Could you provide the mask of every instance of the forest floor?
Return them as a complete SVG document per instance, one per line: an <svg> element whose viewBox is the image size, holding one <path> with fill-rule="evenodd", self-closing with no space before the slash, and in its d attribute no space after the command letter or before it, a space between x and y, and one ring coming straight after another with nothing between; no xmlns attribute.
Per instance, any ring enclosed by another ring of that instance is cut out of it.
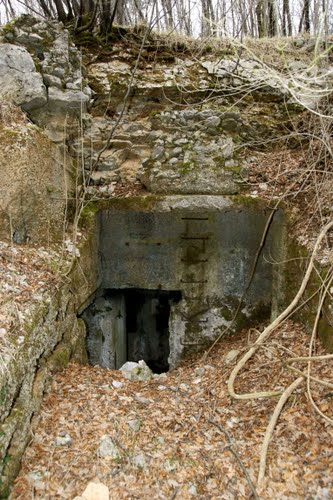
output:
<svg viewBox="0 0 333 500"><path fill-rule="evenodd" d="M265 431L277 401L276 398L235 401L228 395L227 380L238 359L256 340L258 331L250 330L221 341L207 358L196 355L165 375L157 375L149 382L129 381L119 372L96 367L72 364L55 376L50 390L45 397L38 426L23 459L21 471L16 481L10 500L43 499L72 499L83 492L90 481L100 482L108 486L111 499L175 499L239 499L251 497L250 480L255 485L258 472L260 451ZM293 394L284 408L273 434L269 449L265 483L259 497L265 499L333 499L333 426L316 414L308 398L304 383ZM297 376L284 366L289 357L307 355L309 337L299 325L288 320L273 334L247 364L237 379L235 391L241 393L286 388ZM333 418L333 391L315 382L311 384L313 398L322 412ZM332 383L333 374L330 362L313 362L312 375ZM297 363L297 368L305 370L306 363ZM318 345L317 354L323 353Z"/></svg>

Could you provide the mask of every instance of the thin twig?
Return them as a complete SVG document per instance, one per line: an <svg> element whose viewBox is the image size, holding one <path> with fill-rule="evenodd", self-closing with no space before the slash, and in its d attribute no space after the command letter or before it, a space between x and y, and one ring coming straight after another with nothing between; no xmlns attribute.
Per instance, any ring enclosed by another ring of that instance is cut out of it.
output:
<svg viewBox="0 0 333 500"><path fill-rule="evenodd" d="M229 444L228 448L233 455L237 461L245 476L249 486L253 495L256 500L259 500L259 497L255 487L246 468L233 444L233 439L230 433L219 424L213 420L212 419L208 419L209 424L210 423L219 429L221 433L223 433L227 439Z"/></svg>

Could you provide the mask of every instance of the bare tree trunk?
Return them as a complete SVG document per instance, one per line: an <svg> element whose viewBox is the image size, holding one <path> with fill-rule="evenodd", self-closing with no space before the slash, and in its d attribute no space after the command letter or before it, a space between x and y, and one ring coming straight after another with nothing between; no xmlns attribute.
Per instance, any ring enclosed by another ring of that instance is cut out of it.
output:
<svg viewBox="0 0 333 500"><path fill-rule="evenodd" d="M256 36L256 32L255 13L254 4L253 0L251 0L251 1L249 4L249 11L250 33L252 37L254 37Z"/></svg>
<svg viewBox="0 0 333 500"><path fill-rule="evenodd" d="M277 21L274 0L269 0L268 3L268 19L269 23L268 30L268 34L271 38L277 35Z"/></svg>
<svg viewBox="0 0 333 500"><path fill-rule="evenodd" d="M306 32L310 32L310 0L304 0L304 28Z"/></svg>
<svg viewBox="0 0 333 500"><path fill-rule="evenodd" d="M208 1L206 0L201 0L202 9L201 22L201 31L202 37L206 37L210 35L209 10L208 3Z"/></svg>
<svg viewBox="0 0 333 500"><path fill-rule="evenodd" d="M288 35L290 38L293 35L292 24L291 16L290 11L289 1L288 0L284 0L286 3L287 8L286 13L287 17Z"/></svg>
<svg viewBox="0 0 333 500"><path fill-rule="evenodd" d="M39 2L44 14L48 17L52 18L52 14L48 6L45 1L46 0L40 0L40 2Z"/></svg>
<svg viewBox="0 0 333 500"><path fill-rule="evenodd" d="M62 0L54 0L55 7L57 12L58 19L65 24L67 20L66 12L65 12Z"/></svg>
<svg viewBox="0 0 333 500"><path fill-rule="evenodd" d="M145 21L145 17L143 13L141 4L140 0L133 0L134 2L135 10L139 17L140 21Z"/></svg>
<svg viewBox="0 0 333 500"><path fill-rule="evenodd" d="M115 13L116 11L115 19L118 24L124 24L124 0L117 0L115 6Z"/></svg>
<svg viewBox="0 0 333 500"><path fill-rule="evenodd" d="M234 2L232 2L231 5L231 10L232 26L232 36L234 37L236 35L236 31L235 28L236 24L235 15ZM226 24L227 26L227 23Z"/></svg>
<svg viewBox="0 0 333 500"><path fill-rule="evenodd" d="M72 6L70 0L65 0L66 5L67 9L67 20L70 21L75 17L73 13Z"/></svg>
<svg viewBox="0 0 333 500"><path fill-rule="evenodd" d="M169 28L173 28L174 26L174 22L172 10L171 0L162 0L162 6L165 13L166 20L166 24Z"/></svg>
<svg viewBox="0 0 333 500"><path fill-rule="evenodd" d="M300 21L299 26L299 34L300 32L301 34L303 26L305 32L310 32L310 0L304 0L304 2Z"/></svg>
<svg viewBox="0 0 333 500"><path fill-rule="evenodd" d="M101 0L100 24L100 29L103 34L105 34L108 32L111 15L111 2L108 0Z"/></svg>
<svg viewBox="0 0 333 500"><path fill-rule="evenodd" d="M75 17L79 16L80 7L78 2L76 1L78 0L68 0L70 1L72 6L73 14Z"/></svg>
<svg viewBox="0 0 333 500"><path fill-rule="evenodd" d="M328 4L327 6L326 0L322 0L322 9L324 21L324 32L326 37L328 36L329 32L328 21L327 10Z"/></svg>
<svg viewBox="0 0 333 500"><path fill-rule="evenodd" d="M247 36L248 34L248 19L250 11L249 11L244 0L241 0L239 7L240 12L241 30L241 36Z"/></svg>
<svg viewBox="0 0 333 500"><path fill-rule="evenodd" d="M11 2L11 0L4 0L4 6L6 14L6 19L8 23L11 19L11 18L15 17L16 14Z"/></svg>
<svg viewBox="0 0 333 500"><path fill-rule="evenodd" d="M192 34L191 12L191 5L190 0L188 0L187 8L187 12L186 9L185 3L182 4L184 8L183 9L184 23L185 31L188 36L191 36Z"/></svg>
<svg viewBox="0 0 333 500"><path fill-rule="evenodd" d="M292 36L292 25L290 11L289 0L283 0L283 4L282 23L282 34L285 36Z"/></svg>
<svg viewBox="0 0 333 500"><path fill-rule="evenodd" d="M264 22L264 7L263 0L259 0L257 1L256 10L257 24L258 30L258 34L259 38L261 38L265 36Z"/></svg>
<svg viewBox="0 0 333 500"><path fill-rule="evenodd" d="M209 17L210 31L215 37L216 35L216 21L215 14L212 2L212 0L207 0L208 14Z"/></svg>
<svg viewBox="0 0 333 500"><path fill-rule="evenodd" d="M220 34L223 36L225 34L226 30L226 5L225 0L221 0L223 1L218 3L219 7L220 10L218 19L218 23L220 27Z"/></svg>

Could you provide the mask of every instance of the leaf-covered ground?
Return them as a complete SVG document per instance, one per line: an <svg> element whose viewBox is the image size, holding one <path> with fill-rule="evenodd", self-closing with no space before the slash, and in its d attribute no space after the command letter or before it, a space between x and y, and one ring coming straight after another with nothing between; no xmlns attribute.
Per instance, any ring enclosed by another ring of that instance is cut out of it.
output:
<svg viewBox="0 0 333 500"><path fill-rule="evenodd" d="M247 331L235 338L225 339L207 359L199 355L166 375L157 376L148 382L132 382L122 377L121 372L89 366L71 365L54 378L50 392L46 395L39 422L32 441L24 456L21 473L16 481L11 499L71 499L83 492L90 480L100 481L109 487L111 499L180 498L223 499L250 498L251 492L245 470L255 485L258 471L260 449L267 424L276 404L276 399L232 401L227 390L228 377L237 360L256 339L257 331ZM268 453L267 476L260 498L329 499L333 497L333 427L315 413L302 384L288 401L276 426ZM297 325L287 321L266 343L246 366L237 380L236 389L240 393L269 389L283 389L298 376L284 368L283 361L295 355L307 355L309 336ZM324 413L333 418L333 389L312 383L313 398ZM314 363L313 375L332 383L332 361ZM116 458L101 457L98 448L108 435L116 450ZM306 364L298 363L297 368L305 370ZM236 358L232 361L231 350Z"/></svg>

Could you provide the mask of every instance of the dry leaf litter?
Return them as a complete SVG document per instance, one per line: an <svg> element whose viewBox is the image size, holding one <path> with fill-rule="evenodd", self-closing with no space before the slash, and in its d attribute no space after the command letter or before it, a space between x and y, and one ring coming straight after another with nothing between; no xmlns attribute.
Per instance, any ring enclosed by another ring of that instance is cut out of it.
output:
<svg viewBox="0 0 333 500"><path fill-rule="evenodd" d="M96 367L72 364L54 378L51 389L45 398L38 426L23 459L21 472L16 481L10 500L41 499L72 499L81 494L91 482L99 482L108 487L111 499L180 498L225 499L250 498L251 492L244 468L255 485L258 471L260 449L267 424L277 402L276 398L241 401L230 400L227 389L227 379L237 361L256 339L258 332L249 330L235 337L224 339L207 358L197 355L167 374L156 375L148 382L129 381L119 372ZM276 426L269 449L266 480L260 499L333 499L333 427L315 414L302 385L290 398ZM281 326L247 364L237 379L236 392L242 393L284 388L296 378L283 364L289 357L307 355L309 337L300 326L289 321ZM324 413L333 418L333 390L313 382L311 386L314 399ZM312 375L333 383L331 361L313 363ZM305 371L307 363L298 363L297 367ZM237 455L244 467L239 466Z"/></svg>
<svg viewBox="0 0 333 500"><path fill-rule="evenodd" d="M15 335L18 342L24 333L24 323L32 317L37 308L50 301L52 290L62 282L58 272L61 266L65 261L61 257L61 250L41 247L21 246L0 241L0 352L6 340L6 336L10 331Z"/></svg>

